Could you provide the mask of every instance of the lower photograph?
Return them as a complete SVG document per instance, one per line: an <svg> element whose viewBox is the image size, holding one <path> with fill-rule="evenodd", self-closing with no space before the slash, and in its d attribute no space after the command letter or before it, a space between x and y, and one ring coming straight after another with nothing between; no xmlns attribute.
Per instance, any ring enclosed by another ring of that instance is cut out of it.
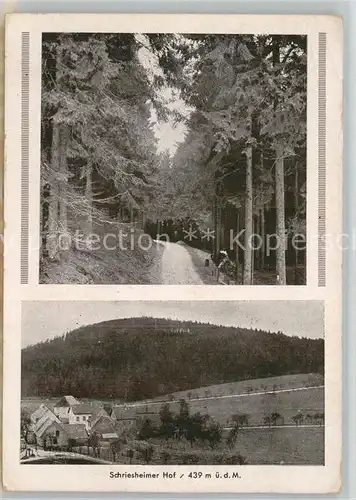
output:
<svg viewBox="0 0 356 500"><path fill-rule="evenodd" d="M21 464L104 464L163 465L324 465L324 303L320 301L199 301L94 301L26 301L22 303L22 360L21 415L19 460Z"/></svg>

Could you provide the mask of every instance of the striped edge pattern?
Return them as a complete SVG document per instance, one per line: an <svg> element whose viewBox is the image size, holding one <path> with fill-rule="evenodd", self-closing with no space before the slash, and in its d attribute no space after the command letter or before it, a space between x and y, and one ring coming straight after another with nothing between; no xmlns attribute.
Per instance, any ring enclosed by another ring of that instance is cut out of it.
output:
<svg viewBox="0 0 356 500"><path fill-rule="evenodd" d="M29 55L30 51L30 36L28 32L23 32L21 43L21 264L20 268L21 284L28 284L29 266L29 83L30 61Z"/></svg>
<svg viewBox="0 0 356 500"><path fill-rule="evenodd" d="M327 44L326 33L319 33L318 46L318 287L326 287L326 52Z"/></svg>

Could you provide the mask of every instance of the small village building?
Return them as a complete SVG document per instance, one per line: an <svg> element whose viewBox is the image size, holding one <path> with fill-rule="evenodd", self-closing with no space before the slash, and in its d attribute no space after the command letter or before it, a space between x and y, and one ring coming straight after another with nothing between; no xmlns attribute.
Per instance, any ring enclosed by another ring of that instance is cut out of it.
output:
<svg viewBox="0 0 356 500"><path fill-rule="evenodd" d="M88 435L84 425L81 424L77 425L63 424L56 422L50 422L49 425L43 426L38 433L38 444L42 446L46 449L57 450L68 450L75 446L87 445Z"/></svg>
<svg viewBox="0 0 356 500"><path fill-rule="evenodd" d="M65 434L61 423L47 419L43 424L36 432L37 444L45 449L49 448L52 449L60 449L66 446Z"/></svg>
<svg viewBox="0 0 356 500"><path fill-rule="evenodd" d="M46 405L42 403L30 416L30 419L32 424L36 424L36 423L43 415L49 411L51 411Z"/></svg>
<svg viewBox="0 0 356 500"><path fill-rule="evenodd" d="M72 406L69 410L68 415L67 413L68 418L68 422L70 425L79 424L84 424L87 430L89 430L91 426L90 423L94 410L92 406L88 404L77 404L79 405Z"/></svg>
<svg viewBox="0 0 356 500"><path fill-rule="evenodd" d="M36 435L37 435L37 433L47 421L47 426L49 421L50 422L55 422L60 423L60 419L50 410L49 410L45 413L44 413L42 417L34 424L33 425L33 430Z"/></svg>
<svg viewBox="0 0 356 500"><path fill-rule="evenodd" d="M71 408L75 406L80 404L81 403L77 399L70 395L66 396L63 396L55 405L53 410L56 415L62 420L63 418L68 420L69 422L69 416L68 416L70 409Z"/></svg>
<svg viewBox="0 0 356 500"><path fill-rule="evenodd" d="M63 424L62 426L66 433L67 434L68 444L69 447L76 446L82 446L87 444L88 439L88 435L87 430L85 425L81 424Z"/></svg>
<svg viewBox="0 0 356 500"><path fill-rule="evenodd" d="M112 409L107 407L107 408L101 406L93 408L93 412L90 419L90 427L93 428L97 422L101 417L107 418L108 416L110 419L111 412L112 414ZM111 419L109 420L113 421L115 420Z"/></svg>
<svg viewBox="0 0 356 500"><path fill-rule="evenodd" d="M119 432L118 432L115 424L109 416L101 416L95 423L91 428L91 433L96 433L100 440L107 441L113 441L119 439Z"/></svg>

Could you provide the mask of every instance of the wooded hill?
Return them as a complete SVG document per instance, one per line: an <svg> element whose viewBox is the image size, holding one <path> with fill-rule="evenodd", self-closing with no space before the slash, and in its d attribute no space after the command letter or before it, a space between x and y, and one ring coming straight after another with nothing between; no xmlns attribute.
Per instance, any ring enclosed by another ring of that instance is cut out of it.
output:
<svg viewBox="0 0 356 500"><path fill-rule="evenodd" d="M228 249L236 264L236 282L251 285L257 271L269 271L272 276L272 284L305 283L305 240L292 247L292 237L306 238L306 89L307 73L306 36L250 35L104 34L43 34L42 83L41 231L42 236L41 281L50 282L48 266L66 267L72 260L58 243L58 235L69 234L72 242L77 229L86 237L94 231L101 234L108 224L130 224L153 233L170 231L172 236L192 224L200 231L210 228L215 231L215 239L203 243L210 250ZM159 153L153 127L155 117L162 121L170 119L186 125L187 133L172 159L169 152ZM250 243L242 253L235 242L230 246L230 231L243 233L241 243L250 241L253 233L259 234L263 244L255 251ZM274 234L282 241L287 236L286 253L283 244L269 254L266 248L267 234ZM68 282L65 272L57 272L54 280ZM172 110L170 104L178 98L183 105ZM83 255L84 275L90 266ZM143 52L152 64L143 64ZM92 280L100 283L100 272ZM163 98L168 89L172 99ZM105 258L98 266L106 267ZM122 267L132 265L126 261Z"/></svg>
<svg viewBox="0 0 356 500"><path fill-rule="evenodd" d="M144 318L131 318L114 320L83 327L60 337L22 349L22 396L57 397L67 393L79 398L117 399L131 401L154 397L178 391L229 382L289 374L308 373L324 373L324 341L287 336L281 333L270 333L259 330L226 327L196 322L182 322L164 319Z"/></svg>

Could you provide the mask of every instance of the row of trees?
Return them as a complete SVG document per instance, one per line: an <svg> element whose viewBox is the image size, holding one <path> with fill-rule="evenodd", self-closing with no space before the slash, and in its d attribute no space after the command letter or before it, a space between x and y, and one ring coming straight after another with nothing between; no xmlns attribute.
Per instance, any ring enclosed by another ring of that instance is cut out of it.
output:
<svg viewBox="0 0 356 500"><path fill-rule="evenodd" d="M157 165L160 161L152 126L151 113L153 105L158 117L166 119L168 111L157 91L167 83L176 63L173 51L166 58L165 51L172 38L168 35L149 35L143 38L132 34L54 34L43 34L42 83L42 156L41 160L42 202L42 257L57 261L61 257L58 242L58 234L72 234L79 229L85 234L93 233L93 224L97 227L113 219L120 222L139 220L143 224L152 196L152 189L155 184ZM147 46L151 55L163 61L159 79L144 68L140 56Z"/></svg>
<svg viewBox="0 0 356 500"><path fill-rule="evenodd" d="M160 438L167 441L173 438L179 440L186 439L192 447L197 440L203 443L208 443L211 448L213 448L222 441L222 429L219 424L211 420L208 415L201 415L200 413L190 414L189 404L183 398L179 403L179 410L177 414L173 414L168 404L163 405L160 411L160 424L158 427L152 424L149 418L145 419L138 435L139 439L147 440L153 438Z"/></svg>
<svg viewBox="0 0 356 500"><path fill-rule="evenodd" d="M286 256L289 264L294 264L295 270L304 265L305 252L291 246L292 236L305 237L306 184L306 90L307 64L305 36L234 35L188 36L190 42L188 59L195 58L188 85L182 85L182 96L193 110L188 121L188 132L185 139L179 146L169 168L163 170L164 179L169 179L168 187L162 199L162 213L195 219L199 227L215 229L214 250L230 249L235 251L237 279L245 284L253 283L254 268L264 269L271 263L266 252L266 234L275 234L280 243L275 252L276 284L286 284ZM230 230L235 234L244 233L240 240L246 246L242 256L237 244L231 245ZM250 243L255 232L261 237L262 245L254 252ZM294 282L299 281L296 274Z"/></svg>
<svg viewBox="0 0 356 500"><path fill-rule="evenodd" d="M281 243L273 253L272 268L276 263L276 283L286 284L286 264L294 264L296 270L304 265L305 251L291 246L291 236L305 236L306 154L306 36L251 35L90 34L47 34L43 36L41 200L42 259L59 260L58 235L81 230L86 234L110 221L129 222L137 221L143 226L156 225L158 231L165 221L172 221L173 233L186 221L200 229L215 229L214 250L229 248L235 253L237 282L252 284L255 269L265 269L272 264L266 248L266 234L274 234L281 242L287 236L286 252ZM173 158L167 153L158 153L152 124L154 116L163 121L169 118L185 124L188 132ZM171 89L172 100L181 99L182 106L172 111L162 90ZM242 232L240 242L246 246L242 253L235 241L231 248L230 229L235 234ZM254 252L250 244L253 232L260 235L263 245ZM204 243L211 249L212 240Z"/></svg>

